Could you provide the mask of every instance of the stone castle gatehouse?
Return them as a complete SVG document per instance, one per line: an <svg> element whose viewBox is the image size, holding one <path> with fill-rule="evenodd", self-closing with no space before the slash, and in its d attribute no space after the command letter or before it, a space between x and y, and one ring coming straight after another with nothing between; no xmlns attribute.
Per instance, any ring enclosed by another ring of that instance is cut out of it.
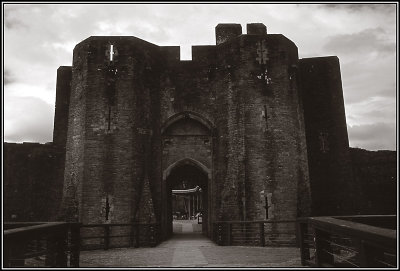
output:
<svg viewBox="0 0 400 271"><path fill-rule="evenodd" d="M241 24L219 24L216 28L216 45L192 46L192 61L180 61L180 46L158 46L135 37L122 36L90 37L78 44L74 49L72 66L58 68L54 143L65 147L65 163L62 208L65 219L84 223L109 223L156 222L161 224L162 238L167 238L172 232L172 188L185 180L202 189L203 232L211 237L214 222L228 220L286 220L318 213L343 213L343 207L334 200L335 190L350 186L351 168L339 62L337 57L298 58L298 49L292 41L280 34L269 34L262 23L247 24L247 34L242 34ZM327 193L311 193L323 187Z"/></svg>

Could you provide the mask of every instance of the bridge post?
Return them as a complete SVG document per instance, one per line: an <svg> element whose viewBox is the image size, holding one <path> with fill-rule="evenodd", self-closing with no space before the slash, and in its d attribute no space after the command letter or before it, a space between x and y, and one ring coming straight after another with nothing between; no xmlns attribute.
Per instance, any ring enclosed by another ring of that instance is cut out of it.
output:
<svg viewBox="0 0 400 271"><path fill-rule="evenodd" d="M334 260L330 243L330 234L324 231L317 229L315 229L315 233L316 255L316 264L318 267L322 267L333 266Z"/></svg>
<svg viewBox="0 0 400 271"><path fill-rule="evenodd" d="M58 267L67 267L67 248L68 230L68 226L67 224L55 232L55 247L56 251L55 258L55 266Z"/></svg>
<svg viewBox="0 0 400 271"><path fill-rule="evenodd" d="M307 261L310 260L310 253L308 245L307 246L306 242L308 231L308 223L298 222L298 231L299 235L298 240L300 246L301 260L301 264L304 266L308 264Z"/></svg>
<svg viewBox="0 0 400 271"><path fill-rule="evenodd" d="M80 247L80 228L81 224L79 223L71 223L70 226L71 233L70 262L70 267L79 267Z"/></svg>
<svg viewBox="0 0 400 271"><path fill-rule="evenodd" d="M227 244L229 247L232 243L232 224L228 222L227 224L226 222L227 230Z"/></svg>
<svg viewBox="0 0 400 271"><path fill-rule="evenodd" d="M109 243L110 237L109 239L110 233L110 226L108 225L104 225L104 249L107 250L109 249Z"/></svg>
<svg viewBox="0 0 400 271"><path fill-rule="evenodd" d="M46 240L46 248L47 252L45 258L45 266L52 267L56 267L56 244L55 246L56 240L55 232L51 232L49 236Z"/></svg>
<svg viewBox="0 0 400 271"><path fill-rule="evenodd" d="M9 240L7 239L4 240L3 249L4 247L3 253L3 257L4 267L11 267L10 262L11 254L10 256L11 247L11 243L7 241Z"/></svg>
<svg viewBox="0 0 400 271"><path fill-rule="evenodd" d="M155 230L153 225L149 225L149 243L151 247L152 245L152 247L156 245Z"/></svg>
<svg viewBox="0 0 400 271"><path fill-rule="evenodd" d="M264 222L260 222L259 226L260 232L260 244L263 248L265 246L265 242L264 229Z"/></svg>
<svg viewBox="0 0 400 271"><path fill-rule="evenodd" d="M139 247L140 243L139 238L139 226L141 225L137 224L135 228L135 247Z"/></svg>
<svg viewBox="0 0 400 271"><path fill-rule="evenodd" d="M23 267L25 263L24 257L23 255L26 248L26 247L25 243L23 239L18 237L16 238L5 238L4 241L4 252L3 257L4 267Z"/></svg>
<svg viewBox="0 0 400 271"><path fill-rule="evenodd" d="M130 246L132 247L134 246L135 230L135 226L132 224L130 224L130 230L131 228L130 235Z"/></svg>
<svg viewBox="0 0 400 271"><path fill-rule="evenodd" d="M222 223L217 223L217 244L219 245L223 245L222 228Z"/></svg>
<svg viewBox="0 0 400 271"><path fill-rule="evenodd" d="M357 257L357 261L360 265L360 267L372 267L368 265L368 261L366 253L366 249L365 244L363 240L357 239L358 240L354 240L356 245L356 247L358 251Z"/></svg>

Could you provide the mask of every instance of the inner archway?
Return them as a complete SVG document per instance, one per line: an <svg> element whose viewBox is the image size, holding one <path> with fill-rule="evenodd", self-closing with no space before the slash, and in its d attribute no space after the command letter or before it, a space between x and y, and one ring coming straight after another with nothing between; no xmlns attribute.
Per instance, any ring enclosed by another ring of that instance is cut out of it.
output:
<svg viewBox="0 0 400 271"><path fill-rule="evenodd" d="M212 216L210 207L213 201L210 196L212 192L212 177L213 141L213 133L215 126L205 117L195 112L188 111L184 111L173 115L168 118L161 127L162 141L162 188L161 214L162 236L164 240L169 238L173 232L173 211L176 218L190 218L197 215L201 211L202 215L201 230L203 234L208 236L211 227L209 218ZM196 229L200 228L197 224Z"/></svg>
<svg viewBox="0 0 400 271"><path fill-rule="evenodd" d="M207 235L208 213L208 172L197 165L186 161L186 163L180 163L171 169L166 179L167 193L167 213L169 229L170 234L177 233L202 233Z"/></svg>

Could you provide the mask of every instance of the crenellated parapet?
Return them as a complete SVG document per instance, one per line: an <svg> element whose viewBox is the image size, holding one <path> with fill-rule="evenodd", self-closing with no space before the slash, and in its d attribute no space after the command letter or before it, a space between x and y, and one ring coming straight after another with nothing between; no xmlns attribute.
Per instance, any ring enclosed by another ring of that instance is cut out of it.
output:
<svg viewBox="0 0 400 271"><path fill-rule="evenodd" d="M86 223L127 223L137 221L158 221L164 226L163 239L172 232L170 192L177 176L190 176L182 170L192 167L199 172L201 181L207 194L203 230L212 235L212 221L227 220L291 219L311 213L310 186L307 152L311 151L306 133L305 104L299 69L298 49L292 41L280 34L268 34L264 23L247 24L247 34L242 34L241 24L220 24L215 27L216 45L192 46L192 60L180 61L180 46L158 46L135 37L90 37L75 46L72 68L68 124L67 148L64 184L64 203L76 217L70 218ZM165 170L173 173L163 178ZM205 169L192 165L203 165Z"/></svg>

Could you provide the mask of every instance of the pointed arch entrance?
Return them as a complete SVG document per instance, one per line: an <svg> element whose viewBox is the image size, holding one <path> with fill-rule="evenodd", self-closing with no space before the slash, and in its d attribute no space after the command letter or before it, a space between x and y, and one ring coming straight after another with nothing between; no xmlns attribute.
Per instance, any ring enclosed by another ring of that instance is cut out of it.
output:
<svg viewBox="0 0 400 271"><path fill-rule="evenodd" d="M166 222L169 236L173 233L173 223L174 217L178 220L190 220L195 224L192 228L200 229L203 234L207 235L208 230L209 212L209 183L211 180L211 174L209 169L200 162L190 158L184 158L170 165L163 173L163 182L165 182L167 198L165 203L166 207L167 218ZM201 212L201 225L197 224L198 222L196 215L200 214Z"/></svg>
<svg viewBox="0 0 400 271"><path fill-rule="evenodd" d="M201 229L204 235L208 235L210 223L211 189L212 177L213 135L214 126L211 122L198 113L185 111L172 116L161 126L162 142L162 214L161 220L163 239L169 238L173 232L173 212L184 213L184 217L192 217L200 212L202 213L202 222Z"/></svg>
<svg viewBox="0 0 400 271"><path fill-rule="evenodd" d="M167 178L171 173L172 169L184 165L189 165L194 167L198 169L206 174L208 178L211 178L211 170L203 164L200 162L194 159L190 158L184 158L180 160L179 160L168 166L163 172L163 180L166 180Z"/></svg>

